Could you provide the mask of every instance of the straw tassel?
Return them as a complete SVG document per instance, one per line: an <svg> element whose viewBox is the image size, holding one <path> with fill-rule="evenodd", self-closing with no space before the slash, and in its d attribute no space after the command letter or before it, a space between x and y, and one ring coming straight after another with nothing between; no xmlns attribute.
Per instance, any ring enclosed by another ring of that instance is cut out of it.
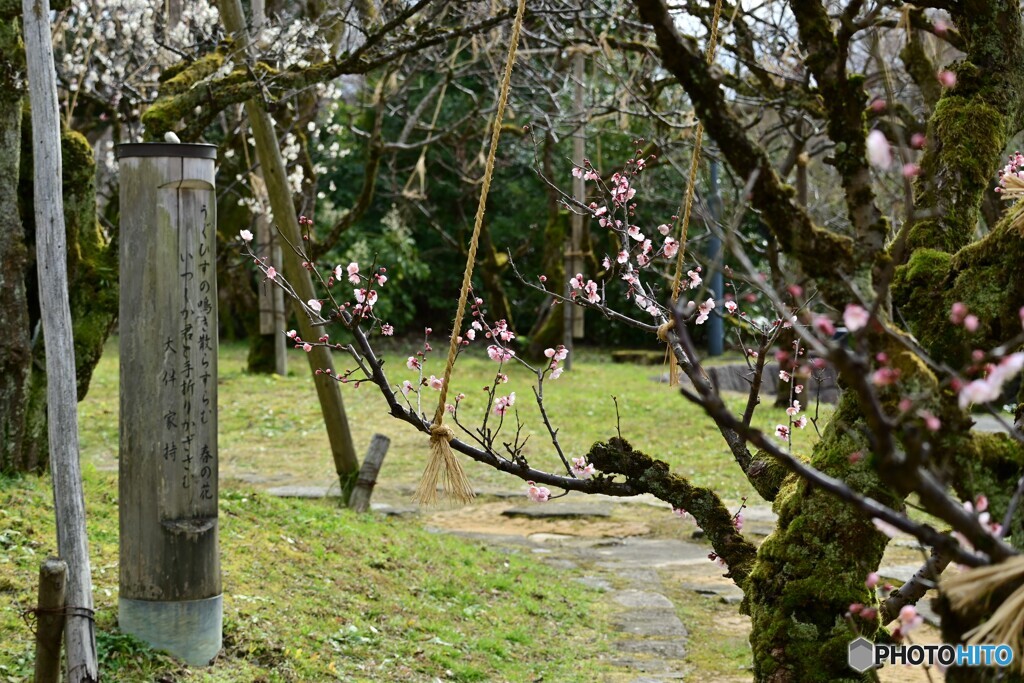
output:
<svg viewBox="0 0 1024 683"><path fill-rule="evenodd" d="M414 500L422 505L434 505L437 501L437 492L439 480L443 490L448 496L461 503L469 502L475 495L471 485L459 461L451 449L449 442L454 436L452 429L445 424L432 424L430 428L430 457L414 496Z"/></svg>
<svg viewBox="0 0 1024 683"><path fill-rule="evenodd" d="M1024 556L1017 556L997 564L965 571L942 581L941 588L947 597L953 610L959 612L978 605L987 605L993 594L1015 583L1024 582ZM964 634L969 644L1006 644L1012 647L1015 654L1013 666L1017 671L1024 671L1024 659L1020 658L1024 650L1024 583L1020 584L986 621Z"/></svg>

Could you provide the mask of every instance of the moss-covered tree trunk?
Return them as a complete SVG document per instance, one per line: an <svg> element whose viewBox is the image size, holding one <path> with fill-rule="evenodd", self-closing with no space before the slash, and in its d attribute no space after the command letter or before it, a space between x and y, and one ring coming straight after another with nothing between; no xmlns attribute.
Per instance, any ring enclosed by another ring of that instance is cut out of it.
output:
<svg viewBox="0 0 1024 683"><path fill-rule="evenodd" d="M22 86L14 77L24 69L17 16L0 14L0 264L0 318L5 324L5 343L0 346L0 471L25 471L38 469L39 453L26 434L26 414L32 353L26 282L29 256L18 208L18 185L21 129Z"/></svg>
<svg viewBox="0 0 1024 683"><path fill-rule="evenodd" d="M780 492L773 506L779 517L777 530L760 546L755 565L745 587L744 609L752 616L751 644L754 656L755 680L776 683L802 683L861 680L847 665L847 644L855 637L844 617L851 603L871 603L871 596L865 586L865 576L879 565L887 540L870 522L837 498L802 481L791 479ZM854 489L893 503L884 493L884 487L867 460L850 459L852 453L866 450L866 444L855 429L860 421L855 397L844 395L835 416L811 455L811 464L828 475L847 481ZM870 638L878 628L877 620L857 620L862 633Z"/></svg>
<svg viewBox="0 0 1024 683"><path fill-rule="evenodd" d="M30 128L22 111L24 103L20 84L13 76L23 71L23 56L16 18L0 14L0 263L0 319L4 320L6 343L0 347L0 471L40 471L47 466L46 385L44 345L41 337L34 256L33 179ZM69 291L74 333L78 400L84 398L94 369L116 318L118 305L116 246L100 229L96 219L95 164L92 149L82 135L66 130L62 136L64 211L67 234Z"/></svg>

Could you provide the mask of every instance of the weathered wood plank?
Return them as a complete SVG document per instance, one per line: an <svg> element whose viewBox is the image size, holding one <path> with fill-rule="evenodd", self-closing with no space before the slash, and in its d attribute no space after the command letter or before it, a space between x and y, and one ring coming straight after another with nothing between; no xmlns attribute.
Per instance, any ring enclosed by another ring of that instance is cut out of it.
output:
<svg viewBox="0 0 1024 683"><path fill-rule="evenodd" d="M23 0L23 22L33 133L35 219L39 297L46 355L49 446L56 512L59 554L69 567L66 592L69 613L66 622L66 645L69 682L98 681L89 554L85 523L85 509L79 458L76 371L66 267L67 250L63 203L60 127L48 0Z"/></svg>

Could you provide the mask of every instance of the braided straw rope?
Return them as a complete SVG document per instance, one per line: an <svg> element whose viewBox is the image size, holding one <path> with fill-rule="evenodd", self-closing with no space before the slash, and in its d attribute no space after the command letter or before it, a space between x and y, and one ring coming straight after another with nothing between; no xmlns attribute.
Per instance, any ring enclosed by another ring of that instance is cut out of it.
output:
<svg viewBox="0 0 1024 683"><path fill-rule="evenodd" d="M446 495L461 502L467 502L474 497L472 488L459 462L452 451L449 443L454 436L453 431L443 423L447 394L459 343L459 337L470 286L486 204L494 169L496 152L510 87L510 81L525 11L526 0L519 0L510 38L509 49L501 85L482 182L482 186L455 319L450 340L449 351L438 403L430 430L430 457L413 498L423 505L435 504L437 497L437 485L439 479Z"/></svg>
<svg viewBox="0 0 1024 683"><path fill-rule="evenodd" d="M1009 644L1015 653L1013 668L1018 672L1024 671L1024 661L1020 658L1024 648L1024 578L1024 556L1016 556L997 564L968 570L942 580L940 590L946 594L954 611L961 612L980 605L986 606L995 592L1004 592L1016 585L1016 589L998 606L987 620L964 634L969 644Z"/></svg>
<svg viewBox="0 0 1024 683"><path fill-rule="evenodd" d="M680 241L672 285L672 303L678 300L681 284L682 273L687 243L687 236L699 166L704 128L702 121L698 121L695 132L695 140L682 213ZM708 45L706 49L706 61L709 66L713 63L718 44L718 26L721 12L722 0L716 0L714 7L713 17ZM669 385L674 386L679 384L679 365L672 356L672 348L668 347L666 357L669 361L670 369Z"/></svg>

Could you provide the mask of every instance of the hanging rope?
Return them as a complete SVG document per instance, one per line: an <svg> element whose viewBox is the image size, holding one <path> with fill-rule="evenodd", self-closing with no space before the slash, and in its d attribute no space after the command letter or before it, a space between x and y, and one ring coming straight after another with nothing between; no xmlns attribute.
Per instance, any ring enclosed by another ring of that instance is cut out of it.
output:
<svg viewBox="0 0 1024 683"><path fill-rule="evenodd" d="M681 220L681 231L678 252L672 286L672 300L673 304L678 300L687 243L687 236L699 166L704 128L702 121L698 121L695 131L695 139ZM714 61L718 39L718 28L722 4L721 0L716 0L708 45L706 49L706 63L710 66ZM673 356L671 346L667 350L667 357L670 367L669 385L676 386L679 382L679 367ZM659 330L659 340L663 336Z"/></svg>
<svg viewBox="0 0 1024 683"><path fill-rule="evenodd" d="M436 501L438 480L447 495L461 502L466 502L474 497L474 493L459 462L452 451L449 443L454 436L453 431L443 423L449 384L458 348L461 326L469 291L487 199L495 163L495 157L510 86L510 81L524 15L526 0L519 0L510 38L509 49L501 85L482 182L482 186L455 319L450 340L449 351L438 403L430 430L430 457L414 496L419 503L429 505Z"/></svg>

